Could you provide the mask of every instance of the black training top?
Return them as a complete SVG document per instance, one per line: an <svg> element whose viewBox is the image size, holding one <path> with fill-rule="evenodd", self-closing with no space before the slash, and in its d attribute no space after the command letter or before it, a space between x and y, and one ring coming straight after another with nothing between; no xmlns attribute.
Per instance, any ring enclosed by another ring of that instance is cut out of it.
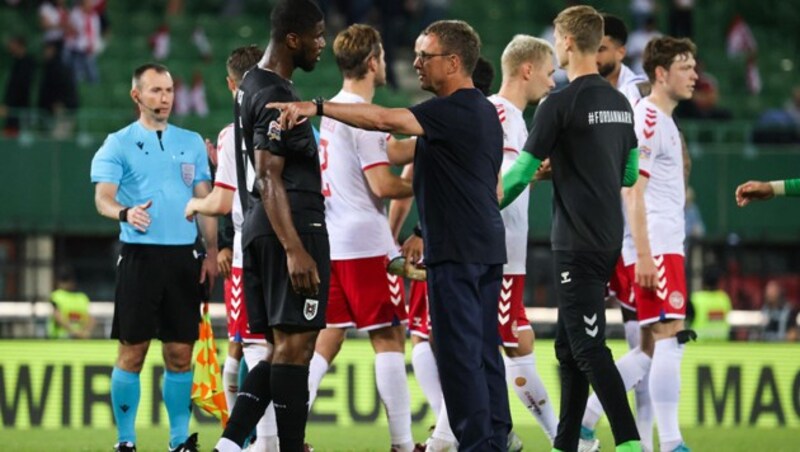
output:
<svg viewBox="0 0 800 452"><path fill-rule="evenodd" d="M239 177L240 185L244 182L246 187L239 187L249 195L246 203L242 238L244 247L257 237L274 233L261 200L259 191L254 182L255 152L268 152L286 159L282 177L290 208L294 225L298 233L325 233L324 199L321 193L321 177L318 151L311 124L306 120L289 131L282 131L278 121L279 111L275 109L266 109L265 105L270 102L285 102L299 100L292 83L273 72L258 68L254 68L246 73L237 93L241 131L247 155L246 178ZM236 143L238 152L242 143Z"/></svg>
<svg viewBox="0 0 800 452"><path fill-rule="evenodd" d="M577 77L566 88L549 96L537 109L524 150L541 160L550 157L554 192L553 202L552 249L562 251L606 251L619 249L622 243L623 223L620 192L628 154L637 144L633 123L633 111L627 99L598 74Z"/></svg>
<svg viewBox="0 0 800 452"><path fill-rule="evenodd" d="M502 264L506 262L505 231L498 205L496 188L503 155L503 131L495 108L478 89L461 89L449 96L434 98L410 108L425 133L417 141L414 162L414 177L413 184L420 217L425 248L425 260L429 265L444 262L492 264Z"/></svg>

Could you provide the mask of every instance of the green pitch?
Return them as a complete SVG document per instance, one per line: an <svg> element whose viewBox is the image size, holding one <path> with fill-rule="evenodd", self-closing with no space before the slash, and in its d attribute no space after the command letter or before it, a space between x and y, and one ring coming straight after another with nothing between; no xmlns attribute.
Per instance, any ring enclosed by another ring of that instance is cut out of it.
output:
<svg viewBox="0 0 800 452"><path fill-rule="evenodd" d="M788 428L683 428L685 439L692 450L699 452L709 451L748 452L760 451L781 452L797 452L800 442L800 431ZM0 433L0 448L5 451L30 452L46 451L51 452L110 452L115 441L115 431L110 429L42 429L20 430L2 429ZM389 447L388 433L385 428L369 426L338 427L310 425L307 438L317 452L336 451L387 451ZM163 428L139 428L138 433L138 451L143 452L164 452L167 447L168 431ZM525 451L549 451L550 447L540 430L526 426L516 431L525 444ZM211 452L221 430L214 427L200 427L200 450ZM604 451L613 451L610 430L601 427L599 434ZM414 429L415 440L422 441L427 434L427 429L420 426Z"/></svg>

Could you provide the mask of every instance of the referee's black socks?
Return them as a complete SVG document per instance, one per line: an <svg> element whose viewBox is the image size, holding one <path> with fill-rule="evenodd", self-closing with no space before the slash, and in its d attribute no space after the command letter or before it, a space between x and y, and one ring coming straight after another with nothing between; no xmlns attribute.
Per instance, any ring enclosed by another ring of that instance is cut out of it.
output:
<svg viewBox="0 0 800 452"><path fill-rule="evenodd" d="M272 367L270 363L262 361L252 369L248 373L238 393L233 411L222 436L234 442L241 447L263 415L271 400L271 379ZM307 386L307 371L305 381Z"/></svg>
<svg viewBox="0 0 800 452"><path fill-rule="evenodd" d="M279 437L281 452L302 452L304 448L304 438L309 409L308 405L309 397L308 385L309 367L305 366L288 364L273 364L271 377L272 391Z"/></svg>

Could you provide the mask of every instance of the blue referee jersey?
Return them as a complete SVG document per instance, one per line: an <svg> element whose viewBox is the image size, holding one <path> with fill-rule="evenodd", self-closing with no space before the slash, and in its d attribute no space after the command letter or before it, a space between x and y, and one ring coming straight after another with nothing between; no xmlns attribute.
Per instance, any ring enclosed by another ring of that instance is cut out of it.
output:
<svg viewBox="0 0 800 452"><path fill-rule="evenodd" d="M211 179L204 142L200 135L170 124L163 132L148 130L137 121L122 129L109 135L92 160L91 169L91 182L96 183L103 182L112 183L118 186L116 199L120 204L130 207L152 201L152 205L148 211L152 221L146 232L140 232L127 223L120 223L121 228L120 239L123 243L162 245L190 245L196 241L197 228L194 222L187 221L183 215L186 204L193 195L193 188L196 183Z"/></svg>

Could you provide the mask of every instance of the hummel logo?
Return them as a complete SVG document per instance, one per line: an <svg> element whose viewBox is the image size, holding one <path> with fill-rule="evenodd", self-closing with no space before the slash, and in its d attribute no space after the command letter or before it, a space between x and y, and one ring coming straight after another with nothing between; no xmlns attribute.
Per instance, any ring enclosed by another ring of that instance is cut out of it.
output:
<svg viewBox="0 0 800 452"><path fill-rule="evenodd" d="M570 279L569 271L565 271L567 272L561 272L561 284L565 284L571 282L571 277Z"/></svg>
<svg viewBox="0 0 800 452"><path fill-rule="evenodd" d="M583 320L587 327L585 327L585 331L589 336L595 338L599 330L596 324L597 318L597 312L590 317L583 315ZM594 328L588 328L594 325Z"/></svg>
<svg viewBox="0 0 800 452"><path fill-rule="evenodd" d="M127 405L123 405L120 407L124 413L125 413L131 408Z"/></svg>
<svg viewBox="0 0 800 452"><path fill-rule="evenodd" d="M139 142L136 142L137 147L141 150L143 149L144 143L141 141L137 141Z"/></svg>

